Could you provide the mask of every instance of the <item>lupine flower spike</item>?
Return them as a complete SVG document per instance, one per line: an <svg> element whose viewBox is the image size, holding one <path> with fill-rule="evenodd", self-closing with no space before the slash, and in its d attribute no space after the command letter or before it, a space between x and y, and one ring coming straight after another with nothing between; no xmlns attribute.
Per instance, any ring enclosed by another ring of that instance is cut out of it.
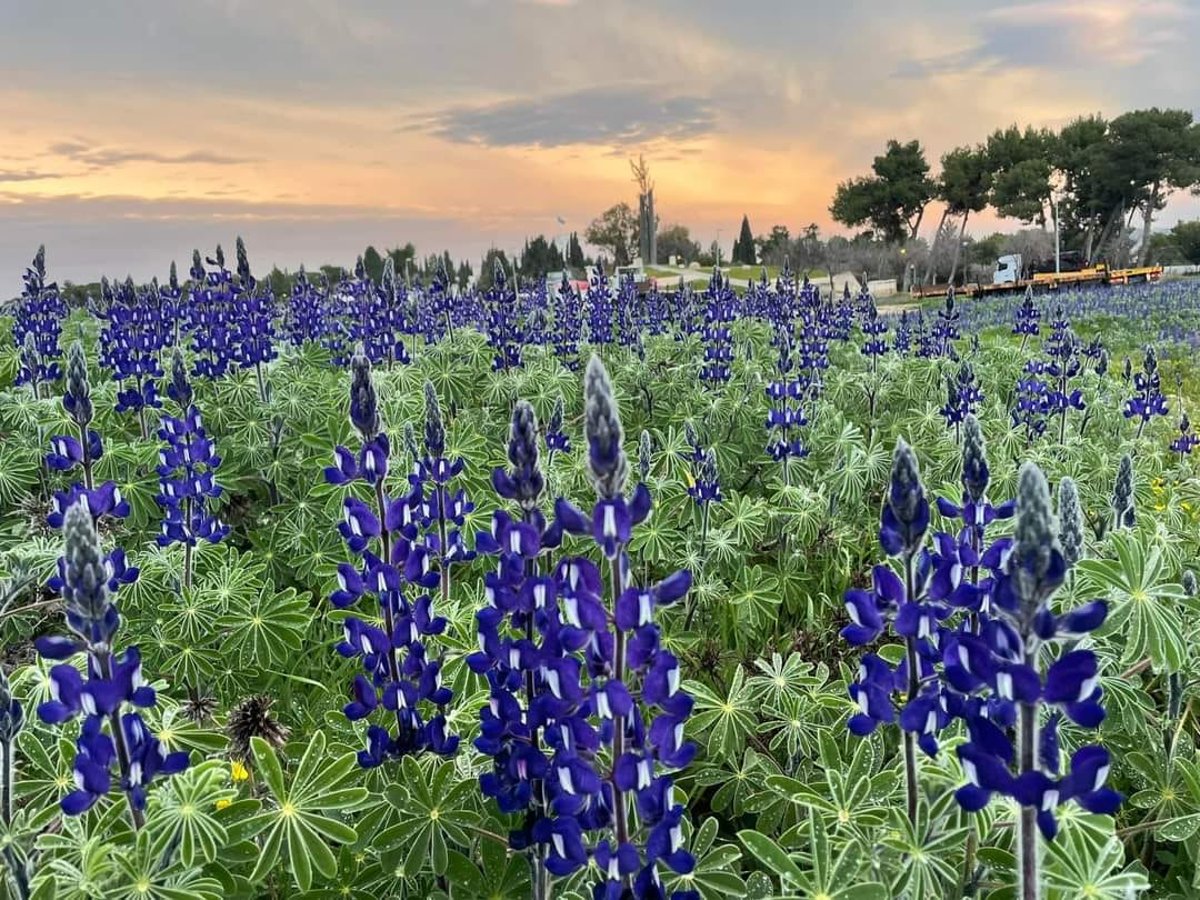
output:
<svg viewBox="0 0 1200 900"><path fill-rule="evenodd" d="M357 755L364 769L407 754L429 751L448 756L456 751L459 739L448 734L444 711L453 694L441 682L441 659L430 658L428 640L444 631L447 620L435 616L429 589L438 586L438 574L429 566L429 551L415 540L414 504L410 495L391 497L386 484L390 444L381 424L370 362L360 345L351 361L349 417L362 442L357 456L343 446L335 448L334 465L325 469L326 481L336 485L365 481L373 493L373 504L350 495L344 502L344 518L338 529L358 562L338 564L338 586L329 599L339 609L354 607L365 597L372 597L376 604L371 619L349 616L344 622L344 639L336 648L343 657L361 659L363 672L355 677L344 713L350 721L369 720L379 711L385 713L367 728L367 747ZM385 722L394 717L394 729Z"/></svg>
<svg viewBox="0 0 1200 900"><path fill-rule="evenodd" d="M190 587L192 580L192 554L199 541L216 544L229 533L229 527L221 522L209 507L222 494L222 487L214 480L221 461L214 444L205 431L199 410L192 400L193 396L182 355L176 347L172 361L172 380L167 392L182 408L182 417L163 415L158 435L165 445L159 452L158 472L161 486L156 500L164 510L164 519L157 540L159 546L167 547L177 543L184 545L183 587Z"/></svg>
<svg viewBox="0 0 1200 900"><path fill-rule="evenodd" d="M60 662L50 670L51 699L38 706L38 717L49 725L60 725L82 714L83 718L74 765L75 789L62 798L61 807L66 815L81 815L108 795L113 786L114 763L118 774L117 787L126 795L134 828L142 828L148 788L155 776L167 776L183 770L189 761L186 752L168 753L142 721L137 709L155 705L155 691L143 681L139 649L133 645L118 653L114 641L121 621L113 599L111 556L103 553L92 515L82 499L66 510L64 527L65 549L61 567L62 592L69 637L40 637L34 643L43 658ZM72 664L63 662L81 651L88 656L84 675Z"/></svg>
<svg viewBox="0 0 1200 900"><path fill-rule="evenodd" d="M689 764L696 748L683 740L683 727L693 702L680 688L679 661L663 647L655 609L678 602L690 588L690 573L680 571L652 586L635 585L626 549L634 527L650 515L651 497L644 482L624 496L630 468L622 445L623 431L607 370L594 356L587 366L584 389L588 465L598 499L590 517L561 498L556 505L556 519L572 534L590 534L601 550L608 569L607 578L585 557L567 557L554 570L564 621L555 630L567 658L544 671L555 702L546 702L562 724L546 734L554 750L546 780L549 808L554 815L533 828L533 840L553 843L546 865L554 875L568 875L588 862L585 832L596 837L589 854L603 875L592 896L608 900L630 897L665 897L658 866L686 875L695 861L682 845L683 806L674 800L672 772ZM696 892L675 892L672 900L696 900ZM610 767L601 763L600 750L610 746ZM547 618L547 628L559 616L556 610ZM602 600L607 579L608 603Z"/></svg>
<svg viewBox="0 0 1200 900"><path fill-rule="evenodd" d="M1043 673L1038 648L1055 640L1073 643L1102 625L1108 609L1097 600L1060 615L1053 613L1050 601L1065 579L1067 569L1045 478L1035 465L1027 463L1020 469L1016 532L996 577L994 604L997 613L978 638L963 637L946 659L957 687L988 693L998 706L1016 707L1016 748L993 714L968 718L969 742L956 748L968 783L957 792L958 801L967 810L983 809L994 792L1010 796L1022 807L1017 829L1022 900L1038 900L1038 830L1049 840L1057 833L1056 807L1073 799L1091 813L1112 814L1122 797L1104 786L1110 759L1102 746L1085 746L1073 753L1068 771L1062 773L1057 727L1063 715L1082 728L1096 728L1104 718L1096 657L1089 649L1071 649L1061 654ZM1042 707L1054 710L1042 723Z"/></svg>

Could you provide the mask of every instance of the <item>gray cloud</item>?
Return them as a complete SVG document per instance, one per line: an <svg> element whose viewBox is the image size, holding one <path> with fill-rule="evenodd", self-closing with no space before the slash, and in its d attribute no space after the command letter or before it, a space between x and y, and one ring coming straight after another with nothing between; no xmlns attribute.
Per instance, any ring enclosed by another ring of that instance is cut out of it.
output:
<svg viewBox="0 0 1200 900"><path fill-rule="evenodd" d="M713 132L717 127L712 103L704 98L684 95L651 84L592 88L546 97L505 101L486 106L449 108L417 123L432 134L451 141L495 147L524 146L544 148L581 144L635 145L657 139L684 140Z"/></svg>
<svg viewBox="0 0 1200 900"><path fill-rule="evenodd" d="M38 171L33 169L7 170L0 169L0 183L10 183L54 179L64 177L61 174Z"/></svg>
<svg viewBox="0 0 1200 900"><path fill-rule="evenodd" d="M256 161L252 158L234 156L203 150L198 150L177 154L167 154L124 148L94 146L82 141L76 140L53 144L48 148L50 153L88 166L93 169L109 168L133 162L144 162L171 165L190 164L235 165Z"/></svg>

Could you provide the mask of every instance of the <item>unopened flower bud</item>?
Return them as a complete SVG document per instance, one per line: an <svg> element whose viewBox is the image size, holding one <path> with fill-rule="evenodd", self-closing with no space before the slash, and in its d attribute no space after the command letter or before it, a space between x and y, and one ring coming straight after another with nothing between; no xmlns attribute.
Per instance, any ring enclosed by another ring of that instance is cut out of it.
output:
<svg viewBox="0 0 1200 900"><path fill-rule="evenodd" d="M371 374L371 364L360 343L356 348L351 362L350 420L365 440L369 440L380 432L380 424L377 396Z"/></svg>
<svg viewBox="0 0 1200 900"><path fill-rule="evenodd" d="M981 428L976 417L969 413L964 420L962 460L963 464L962 481L965 488L972 501L979 502L985 495L990 478L990 474L986 454L986 447Z"/></svg>
<svg viewBox="0 0 1200 900"><path fill-rule="evenodd" d="M425 431L425 438L426 450L431 458L439 458L443 456L445 451L445 431L436 390L430 381L426 381L424 387L426 406Z"/></svg>
<svg viewBox="0 0 1200 900"><path fill-rule="evenodd" d="M91 422L94 412L90 394L86 357L81 342L77 340L71 344L68 353L68 360L66 376L66 395L64 402L74 421L84 429Z"/></svg>
<svg viewBox="0 0 1200 900"><path fill-rule="evenodd" d="M1072 566L1082 558L1084 545L1084 521L1078 492L1075 482L1067 476L1059 483L1058 500L1059 539L1067 566Z"/></svg>
<svg viewBox="0 0 1200 900"><path fill-rule="evenodd" d="M589 464L594 485L600 498L611 499L622 493L628 474L628 462L622 445L623 431L609 375L600 359L593 355L588 363L584 380L585 414L584 430L589 446Z"/></svg>

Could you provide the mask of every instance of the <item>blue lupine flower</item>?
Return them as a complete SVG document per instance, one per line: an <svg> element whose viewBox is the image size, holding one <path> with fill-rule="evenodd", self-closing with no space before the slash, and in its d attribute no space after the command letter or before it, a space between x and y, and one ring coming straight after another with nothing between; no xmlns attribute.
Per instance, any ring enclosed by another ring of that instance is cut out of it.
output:
<svg viewBox="0 0 1200 900"><path fill-rule="evenodd" d="M85 355L81 343L75 340L69 349L65 391L62 404L78 428L78 435L58 435L50 437L50 451L46 457L46 465L54 471L71 471L78 467L83 480L71 484L67 490L54 492L47 522L53 529L62 527L67 510L83 500L95 520L105 516L123 518L129 514L130 508L114 482L109 481L96 486L93 477L93 466L103 453L102 441L98 433L88 428L94 415Z"/></svg>
<svg viewBox="0 0 1200 900"><path fill-rule="evenodd" d="M288 337L293 346L299 347L307 343L317 343L325 338L330 327L328 320L327 299L319 289L310 282L303 266L301 266L294 281L288 302L286 320Z"/></svg>
<svg viewBox="0 0 1200 900"><path fill-rule="evenodd" d="M505 371L522 366L521 351L523 338L517 313L518 291L515 282L510 288L505 270L498 256L493 261L493 283L484 296L488 340L494 351L493 371Z"/></svg>
<svg viewBox="0 0 1200 900"><path fill-rule="evenodd" d="M149 436L145 410L162 407L155 380L163 374L157 359L171 333L164 328L161 320L159 300L154 288L140 295L130 279L112 293L112 300L103 311L105 323L100 336L101 364L110 370L118 386L116 412L135 412L138 416L143 439Z"/></svg>
<svg viewBox="0 0 1200 900"><path fill-rule="evenodd" d="M588 335L591 343L600 345L611 344L613 340L613 321L614 307L612 293L602 260L597 264L590 278L586 299L588 318Z"/></svg>
<svg viewBox="0 0 1200 900"><path fill-rule="evenodd" d="M861 349L862 353L869 358L872 373L876 371L878 359L887 352L888 345L884 336L888 330L888 326L885 320L879 316L878 311L870 294L866 292L864 301L865 307L861 329L866 340Z"/></svg>
<svg viewBox="0 0 1200 900"><path fill-rule="evenodd" d="M1057 832L1055 808L1073 799L1090 812L1113 813L1122 797L1104 785L1108 767L1108 753L1100 747L1083 747L1074 754L1067 774L1060 776L1057 755L1057 724L1061 713L1083 728L1096 728L1103 719L1096 655L1087 649L1072 649L1060 655L1043 673L1038 651L1042 644L1063 641L1073 644L1103 624L1107 611L1104 602L1094 601L1062 614L1054 613L1049 603L1065 579L1067 564L1056 534L1048 487L1038 467L1027 463L1022 467L1018 494L1016 535L1007 545L995 574L994 607L997 616L988 622L978 638L964 634L945 654L948 675L961 687L973 682L975 692L1016 708L1018 748L1005 729L987 717L968 719L969 741L957 749L968 783L956 793L960 804L967 810L980 810L995 793L1009 795L1025 808L1019 824L1023 877L1036 877L1036 837L1032 831L1034 824L1048 840ZM1051 707L1047 740L1039 739L1040 708Z"/></svg>
<svg viewBox="0 0 1200 900"><path fill-rule="evenodd" d="M343 640L335 648L341 656L361 659L363 670L352 683L351 699L343 711L350 721L377 719L368 726L366 748L357 755L363 768L378 766L388 759L426 751L448 756L457 752L458 738L448 734L444 710L452 698L451 690L441 684L441 660L429 657L428 639L444 632L447 622L433 613L433 601L427 590L438 585L438 573L429 569L429 549L412 540L412 500L409 495L391 496L387 489L389 442L381 427L370 362L360 346L351 361L350 418L362 442L357 456L343 446L335 447L335 464L325 470L326 481L339 486L361 479L374 489L373 507L355 497L346 497L339 530L358 562L338 565L338 588L329 598L337 609L352 608L368 595L376 601L382 628L353 615L345 619ZM378 720L395 718L395 730ZM437 712L426 717L430 706ZM381 706L387 715L377 715Z"/></svg>
<svg viewBox="0 0 1200 900"><path fill-rule="evenodd" d="M951 356L954 351L953 341L961 337L958 325L961 314L955 307L955 293L953 287L948 289L944 307L938 310L936 322L931 332L934 355L939 356Z"/></svg>
<svg viewBox="0 0 1200 900"><path fill-rule="evenodd" d="M569 453L571 449L571 444L568 436L563 429L565 412L563 400L561 394L556 400L546 428L545 440L547 449L547 466L552 460L555 452Z"/></svg>
<svg viewBox="0 0 1200 900"><path fill-rule="evenodd" d="M977 382L974 370L969 362L962 362L955 377L947 377L948 401L941 411L948 427L954 427L957 436L961 425L967 416L977 412L985 398Z"/></svg>
<svg viewBox="0 0 1200 900"><path fill-rule="evenodd" d="M941 692L935 677L939 655L940 623L953 612L942 597L935 597L931 591L934 557L924 545L930 521L930 507L924 491L915 454L901 439L894 450L891 477L881 516L880 543L887 555L900 558L901 576L886 564L873 567L871 591L854 588L846 592L845 603L851 622L840 634L853 645L862 646L875 640L888 622L905 643L905 657L894 669L875 654L866 654L861 662L857 680L850 685L850 695L859 709L847 724L852 732L860 736L869 734L879 725L898 721L904 735L909 820L916 818L918 792L915 747L919 745L929 756L938 752L936 734L949 723L949 714L941 702ZM903 703L897 717L892 698L896 692L903 692Z"/></svg>
<svg viewBox="0 0 1200 900"><path fill-rule="evenodd" d="M235 296L240 289L234 282L232 273L224 267L224 253L218 245L216 257L206 261L215 267L212 271L207 271L198 251L194 251L191 272L190 297L186 307L188 313L186 327L192 337L191 348L196 355L193 373L198 377L213 379L220 378L227 372L235 353L236 323L234 317Z"/></svg>
<svg viewBox="0 0 1200 900"><path fill-rule="evenodd" d="M803 402L808 386L808 377L798 372L788 332L784 330L778 333L776 340L779 348L779 359L777 363L779 378L768 383L765 391L771 403L766 424L770 438L766 448L768 454L774 459L784 463L783 469L785 480L791 479L787 461L790 457L798 459L808 456L809 451L799 430L809 423L803 409Z"/></svg>
<svg viewBox="0 0 1200 900"><path fill-rule="evenodd" d="M1025 347L1029 337L1036 337L1040 332L1040 325L1041 311L1035 304L1031 285L1026 290L1021 306L1017 308L1015 319L1012 329L1012 334L1021 336L1022 340L1021 347Z"/></svg>
<svg viewBox="0 0 1200 900"><path fill-rule="evenodd" d="M218 544L229 532L229 526L222 523L211 510L212 501L221 496L222 488L214 479L222 461L203 426L199 409L191 401L192 395L182 355L177 348L172 357L172 380L168 392L183 408L181 417L163 415L158 435L165 445L159 452L159 493L155 499L165 512L157 542L163 548L178 543L185 546L184 587L191 586L191 552L200 540Z"/></svg>
<svg viewBox="0 0 1200 900"><path fill-rule="evenodd" d="M578 290L572 285L565 270L561 282L554 295L552 341L555 354L565 367L574 372L579 368L579 343L583 327L583 301Z"/></svg>
<svg viewBox="0 0 1200 900"><path fill-rule="evenodd" d="M1157 416L1167 416L1169 409L1165 397L1162 392L1156 352L1152 346L1146 346L1142 371L1135 374L1133 378L1135 394L1125 405L1124 416L1128 419L1137 418L1138 428L1136 436L1140 438L1147 423Z"/></svg>
<svg viewBox="0 0 1200 900"><path fill-rule="evenodd" d="M1181 457L1190 455L1195 448L1200 445L1200 436L1194 433L1189 419L1186 412L1181 412L1178 428L1180 434L1170 443L1170 449Z"/></svg>
<svg viewBox="0 0 1200 900"><path fill-rule="evenodd" d="M731 377L731 365L733 358L731 323L735 317L735 296L727 279L723 279L719 270L715 268L705 295L706 303L704 325L701 331L701 339L704 344L704 363L701 367L699 377L706 386L713 387L728 382Z"/></svg>
<svg viewBox="0 0 1200 900"><path fill-rule="evenodd" d="M674 801L671 772L689 764L696 748L683 739L683 726L693 703L680 688L679 661L663 647L654 610L678 602L690 588L690 573L680 571L650 587L636 586L626 550L634 526L649 516L651 502L648 488L640 483L629 500L624 493L629 468L622 445L623 432L607 372L594 356L585 375L585 430L589 448L588 465L598 499L591 517L561 498L556 504L555 526L573 534L590 534L607 559L608 585L593 562L576 556L560 560L550 581L537 578L521 610L534 609L534 629L543 637L541 652L533 642L517 640L506 650L487 610L480 613L482 651L475 665L492 667L491 684L503 679L515 689L521 677L503 675L504 669L533 668L534 690L542 692L530 708L544 727L548 761L544 779L547 815L534 822L526 840L550 847L544 864L559 877L580 869L587 861L586 834L596 834L591 854L604 876L594 890L595 897L662 896L659 863L682 875L692 870L695 861L682 845L682 805ZM485 735L506 727L520 733L519 705L497 698L485 713ZM519 809L528 792L506 790L499 779L488 783L511 809ZM509 752L504 761L520 776L541 766ZM602 768L598 758L602 747L610 747L611 768ZM489 726L490 717L503 717L511 726ZM504 749L488 741L485 753Z"/></svg>
<svg viewBox="0 0 1200 900"><path fill-rule="evenodd" d="M80 715L84 717L74 765L76 789L62 798L61 807L66 815L81 815L106 796L112 787L114 761L117 766L120 789L126 794L135 828L142 827L147 788L156 775L166 776L183 770L189 762L186 752L169 753L146 728L137 712L123 710L154 706L156 692L143 681L139 650L133 646L117 653L114 640L121 620L113 600L112 558L117 554L104 555L91 512L81 503L67 509L64 527L65 549L60 565L62 595L70 637L39 637L34 643L43 659L63 661L82 651L88 657L84 676L72 664L61 662L50 670L50 699L39 706L37 715L49 725L59 725Z"/></svg>
<svg viewBox="0 0 1200 900"><path fill-rule="evenodd" d="M45 248L40 246L32 263L23 276L23 289L15 307L12 329L14 345L21 349L16 384L30 384L36 398L43 396L42 387L58 380L62 374L59 341L63 322L68 312L66 304L59 292L56 282L46 283Z"/></svg>
<svg viewBox="0 0 1200 900"><path fill-rule="evenodd" d="M705 454L703 460L697 467L694 479L688 488L688 493L698 505L705 507L709 504L722 502L723 498L721 491L715 451L710 447Z"/></svg>
<svg viewBox="0 0 1200 900"><path fill-rule="evenodd" d="M243 369L254 368L261 403L267 402L270 394L263 367L278 355L274 343L275 332L274 327L275 309L274 296L268 282L261 289L251 273L244 242L237 237L237 264L238 286L233 295L230 313L230 332L231 358Z"/></svg>
<svg viewBox="0 0 1200 900"><path fill-rule="evenodd" d="M475 558L477 551L468 547L462 532L467 516L476 508L463 489L451 487L466 465L462 458L449 459L446 455L446 435L437 393L432 384L427 381L424 388L426 405L424 453L409 476L411 491L406 501L414 519L406 524L406 536L412 541L420 540L421 549L426 559L437 563L443 601L448 600L452 566L468 562Z"/></svg>

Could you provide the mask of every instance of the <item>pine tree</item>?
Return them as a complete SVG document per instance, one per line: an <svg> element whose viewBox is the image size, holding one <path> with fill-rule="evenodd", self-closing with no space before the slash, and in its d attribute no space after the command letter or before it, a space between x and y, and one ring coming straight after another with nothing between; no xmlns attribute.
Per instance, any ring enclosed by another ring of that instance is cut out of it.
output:
<svg viewBox="0 0 1200 900"><path fill-rule="evenodd" d="M567 265L573 269L583 269L586 265L586 260L576 232L571 232L568 242L567 257L566 256Z"/></svg>
<svg viewBox="0 0 1200 900"><path fill-rule="evenodd" d="M744 214L739 236L734 245L732 256L733 264L754 265L756 261L755 245L748 217Z"/></svg>

